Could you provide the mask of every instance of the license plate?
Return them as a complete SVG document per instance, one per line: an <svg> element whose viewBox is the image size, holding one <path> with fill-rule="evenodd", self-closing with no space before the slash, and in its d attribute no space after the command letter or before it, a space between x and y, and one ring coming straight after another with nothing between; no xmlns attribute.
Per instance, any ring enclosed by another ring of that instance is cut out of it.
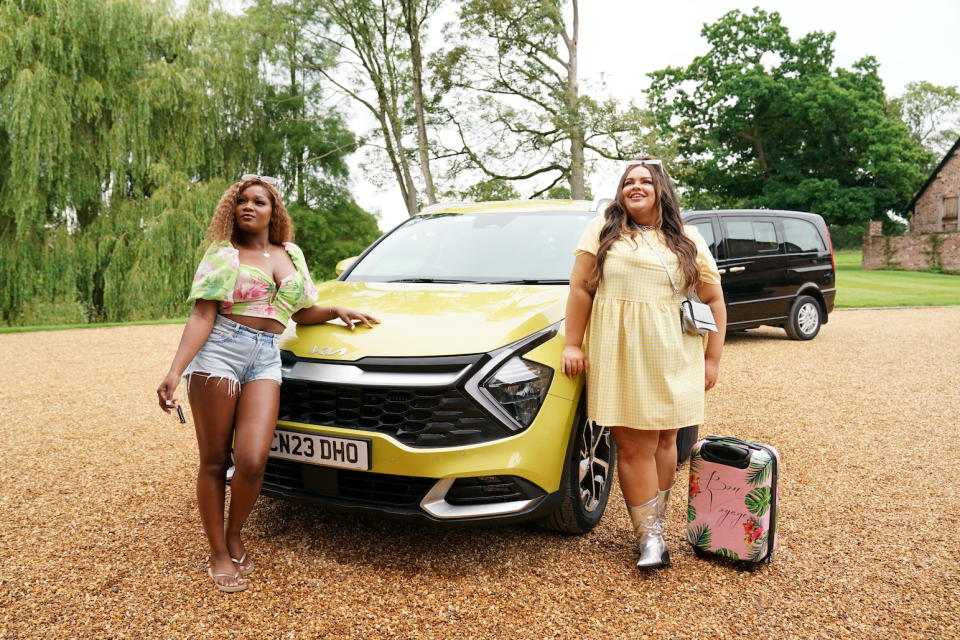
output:
<svg viewBox="0 0 960 640"><path fill-rule="evenodd" d="M333 467L366 470L370 470L370 443L366 440L288 431L276 429L270 451L270 457L305 462L312 464Z"/></svg>

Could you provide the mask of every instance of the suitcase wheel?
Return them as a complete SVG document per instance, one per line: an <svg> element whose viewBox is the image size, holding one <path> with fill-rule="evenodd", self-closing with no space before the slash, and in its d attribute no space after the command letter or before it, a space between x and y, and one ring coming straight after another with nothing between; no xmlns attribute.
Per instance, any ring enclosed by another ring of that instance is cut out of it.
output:
<svg viewBox="0 0 960 640"><path fill-rule="evenodd" d="M707 558L710 554L703 550L697 546L692 546L693 552L697 557L702 559Z"/></svg>

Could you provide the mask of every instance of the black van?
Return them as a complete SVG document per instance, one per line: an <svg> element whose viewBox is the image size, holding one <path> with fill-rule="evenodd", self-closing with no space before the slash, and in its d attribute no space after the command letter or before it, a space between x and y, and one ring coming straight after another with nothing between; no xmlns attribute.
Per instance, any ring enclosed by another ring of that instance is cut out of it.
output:
<svg viewBox="0 0 960 640"><path fill-rule="evenodd" d="M835 266L832 244L825 221L818 214L773 210L714 210L683 212L685 223L696 226L705 239L718 264L728 313L727 328L732 331L765 325L783 327L790 338L807 341L815 337L833 309L836 291Z"/></svg>

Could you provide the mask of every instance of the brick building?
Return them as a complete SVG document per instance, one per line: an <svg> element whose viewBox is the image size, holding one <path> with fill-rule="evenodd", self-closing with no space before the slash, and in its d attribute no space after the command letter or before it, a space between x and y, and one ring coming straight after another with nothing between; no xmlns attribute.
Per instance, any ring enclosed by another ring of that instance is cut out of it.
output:
<svg viewBox="0 0 960 640"><path fill-rule="evenodd" d="M864 238L863 249L863 269L876 269L934 270L960 272L960 194L960 140L959 138L907 206L904 214L910 221L908 233L901 236L883 236L879 220L870 222Z"/></svg>

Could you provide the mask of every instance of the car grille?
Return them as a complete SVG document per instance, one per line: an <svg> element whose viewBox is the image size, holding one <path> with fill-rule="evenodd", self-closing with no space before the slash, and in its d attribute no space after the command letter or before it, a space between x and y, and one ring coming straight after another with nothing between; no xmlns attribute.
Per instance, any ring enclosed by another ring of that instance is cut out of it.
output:
<svg viewBox="0 0 960 640"><path fill-rule="evenodd" d="M285 380L281 388L279 420L376 432L388 435L411 447L437 447L458 446L489 441L506 437L511 434L505 428L485 414L465 393L458 389L388 388L360 388L298 380Z"/></svg>
<svg viewBox="0 0 960 640"><path fill-rule="evenodd" d="M348 500L352 502L403 507L417 507L437 479L405 476L320 467L291 461L270 458L266 465L264 481L265 486L312 493L317 495Z"/></svg>

